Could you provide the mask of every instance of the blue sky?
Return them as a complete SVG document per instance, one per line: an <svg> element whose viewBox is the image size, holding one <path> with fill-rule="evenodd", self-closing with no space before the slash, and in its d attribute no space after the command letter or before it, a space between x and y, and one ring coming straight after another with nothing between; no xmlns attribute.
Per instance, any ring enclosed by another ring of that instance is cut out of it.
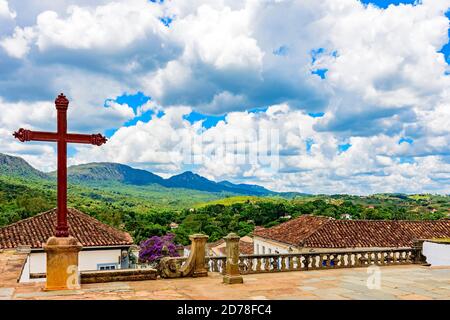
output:
<svg viewBox="0 0 450 320"><path fill-rule="evenodd" d="M9 134L20 126L41 130L55 130L54 97L62 91L70 98L69 130L88 133L101 132L109 138L108 143L100 148L69 146L70 164L94 161L109 161L125 163L167 176L191 169L211 179L260 184L275 190L317 193L427 192L450 193L450 49L449 38L450 0L396 1L346 1L336 7L334 0L314 1L200 1L193 3L138 0L62 0L54 3L28 0L0 0L0 152L19 155L41 170L53 170L56 163L54 146L39 143L19 144Z"/></svg>
<svg viewBox="0 0 450 320"><path fill-rule="evenodd" d="M418 2L418 0L361 0L362 3L367 4L373 4L381 8L387 8L389 5L394 4L392 5L407 4L414 4Z"/></svg>

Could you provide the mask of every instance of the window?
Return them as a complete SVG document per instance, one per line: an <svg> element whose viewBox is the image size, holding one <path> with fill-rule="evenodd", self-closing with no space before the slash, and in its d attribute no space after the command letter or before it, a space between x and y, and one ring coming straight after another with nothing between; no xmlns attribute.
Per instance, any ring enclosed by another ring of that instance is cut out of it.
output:
<svg viewBox="0 0 450 320"><path fill-rule="evenodd" d="M269 254L273 252L272 251L271 248L268 248L268 252Z"/></svg>
<svg viewBox="0 0 450 320"><path fill-rule="evenodd" d="M111 263L109 264L98 264L97 266L97 270L116 270L117 268L117 264Z"/></svg>
<svg viewBox="0 0 450 320"><path fill-rule="evenodd" d="M265 248L266 247L262 246L262 254L265 254Z"/></svg>
<svg viewBox="0 0 450 320"><path fill-rule="evenodd" d="M256 253L259 254L259 244L257 244L256 247Z"/></svg>

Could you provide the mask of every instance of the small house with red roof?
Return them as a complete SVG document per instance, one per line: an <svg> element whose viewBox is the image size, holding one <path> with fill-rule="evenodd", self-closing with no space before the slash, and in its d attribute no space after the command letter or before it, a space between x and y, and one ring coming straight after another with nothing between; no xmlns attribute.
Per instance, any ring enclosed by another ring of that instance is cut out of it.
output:
<svg viewBox="0 0 450 320"><path fill-rule="evenodd" d="M76 209L68 208L68 222L70 235L77 239L83 247L79 254L79 271L98 270L109 270L118 269L122 267L127 267L129 259L128 254L130 248L133 244L133 239L129 234L105 224L90 216ZM42 246L46 243L48 238L54 235L56 224L56 208L34 216L0 228L0 250L5 249L24 249L29 251L29 255L23 271L21 281L27 281L30 274L46 274L46 256Z"/></svg>

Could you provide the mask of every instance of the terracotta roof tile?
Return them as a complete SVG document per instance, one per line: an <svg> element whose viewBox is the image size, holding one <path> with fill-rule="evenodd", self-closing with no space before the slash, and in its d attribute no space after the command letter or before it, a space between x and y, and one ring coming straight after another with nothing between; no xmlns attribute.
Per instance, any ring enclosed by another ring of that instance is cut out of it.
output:
<svg viewBox="0 0 450 320"><path fill-rule="evenodd" d="M300 217L281 224L272 228L255 230L254 235L270 239L293 245L314 248L345 248L368 247L412 247L414 239L446 238L450 238L450 220L446 219L434 221L397 221L375 220L337 220L314 216L300 216Z"/></svg>
<svg viewBox="0 0 450 320"><path fill-rule="evenodd" d="M241 254L253 254L254 252L254 247L253 242L240 241L239 246L239 250Z"/></svg>
<svg viewBox="0 0 450 320"><path fill-rule="evenodd" d="M4 227L0 228L0 249L14 248L20 245L29 245L33 248L42 248L42 244L46 242L48 238L54 235L56 220L56 208L25 219ZM128 233L121 231L102 223L94 218L76 209L68 208L68 222L70 235L76 238L84 247L101 246L106 246L129 245L133 244L133 240Z"/></svg>
<svg viewBox="0 0 450 320"><path fill-rule="evenodd" d="M320 217L308 215L301 215L300 217L293 219L270 228L255 228L253 234L261 237L266 238L293 245L299 245L303 241L310 235L319 229L323 225L333 218Z"/></svg>

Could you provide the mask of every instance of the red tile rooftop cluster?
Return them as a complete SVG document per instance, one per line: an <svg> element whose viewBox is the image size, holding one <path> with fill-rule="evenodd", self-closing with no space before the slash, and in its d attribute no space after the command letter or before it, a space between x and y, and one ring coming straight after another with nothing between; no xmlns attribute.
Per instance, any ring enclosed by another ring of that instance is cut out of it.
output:
<svg viewBox="0 0 450 320"><path fill-rule="evenodd" d="M270 228L256 228L253 234L260 237L290 244L296 246L315 248L347 248L370 247L409 247L413 246L413 241L417 239L450 238L450 220L446 219L433 221L410 221L404 220L400 221L374 220L336 220L331 218L307 215L303 215L299 217Z"/></svg>

